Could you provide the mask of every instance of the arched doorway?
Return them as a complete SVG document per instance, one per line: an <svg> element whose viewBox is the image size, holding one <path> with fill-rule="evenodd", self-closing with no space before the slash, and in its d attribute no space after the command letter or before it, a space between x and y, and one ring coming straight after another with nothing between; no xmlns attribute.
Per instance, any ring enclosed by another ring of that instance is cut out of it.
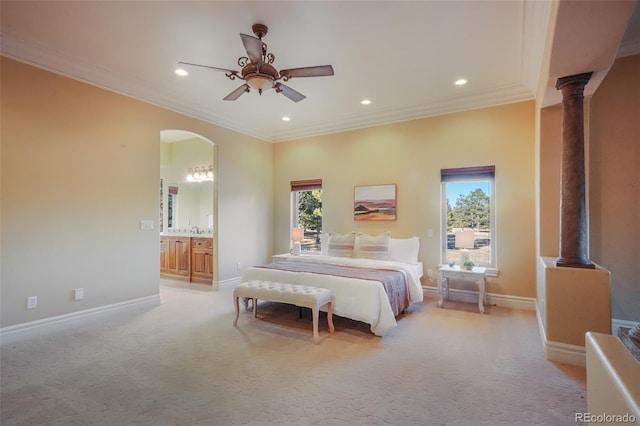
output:
<svg viewBox="0 0 640 426"><path fill-rule="evenodd" d="M217 161L216 144L203 136L189 131L177 129L169 129L160 131L160 197L159 216L160 248L160 279L184 283L205 284L217 289L217 252Z"/></svg>

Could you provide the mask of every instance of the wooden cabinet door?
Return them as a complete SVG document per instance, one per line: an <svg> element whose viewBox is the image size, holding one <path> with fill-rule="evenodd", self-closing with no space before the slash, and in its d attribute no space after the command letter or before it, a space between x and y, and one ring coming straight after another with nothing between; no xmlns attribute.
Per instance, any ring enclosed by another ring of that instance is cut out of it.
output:
<svg viewBox="0 0 640 426"><path fill-rule="evenodd" d="M167 269L169 273L186 276L189 277L190 267L189 244L189 237L180 238L170 238L168 241L167 253L168 251L167 262Z"/></svg>
<svg viewBox="0 0 640 426"><path fill-rule="evenodd" d="M191 281L208 284L212 284L213 278L213 264L212 243L212 239L208 238L192 238L191 247Z"/></svg>
<svg viewBox="0 0 640 426"><path fill-rule="evenodd" d="M190 259L189 238L181 238L176 241L176 260L177 274L182 275L189 276L190 272Z"/></svg>
<svg viewBox="0 0 640 426"><path fill-rule="evenodd" d="M166 237L161 237L160 244L160 273L164 273L168 272L167 251L167 241Z"/></svg>
<svg viewBox="0 0 640 426"><path fill-rule="evenodd" d="M211 249L206 255L207 259L206 260L206 272L208 277L212 277L210 278L213 279L213 253Z"/></svg>
<svg viewBox="0 0 640 426"><path fill-rule="evenodd" d="M192 275L199 275L201 276L206 275L208 270L207 263L210 257L206 250L198 249L194 249L192 253Z"/></svg>

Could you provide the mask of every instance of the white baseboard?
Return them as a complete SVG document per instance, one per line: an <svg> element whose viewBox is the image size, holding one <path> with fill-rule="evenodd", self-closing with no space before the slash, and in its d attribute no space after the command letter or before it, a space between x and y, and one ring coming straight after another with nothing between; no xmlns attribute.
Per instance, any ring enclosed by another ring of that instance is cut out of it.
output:
<svg viewBox="0 0 640 426"><path fill-rule="evenodd" d="M586 366L586 351L584 346L580 346L561 343L559 342L547 341L544 345L544 350L546 359L560 363L574 365L584 367Z"/></svg>
<svg viewBox="0 0 640 426"><path fill-rule="evenodd" d="M226 280L218 281L214 283L214 286L217 286L217 290L222 290L222 289L234 287L241 282L241 277L235 277Z"/></svg>
<svg viewBox="0 0 640 426"><path fill-rule="evenodd" d="M81 320L91 317L126 309L152 307L160 305L161 301L159 294L126 301L70 313L28 322L0 328L0 346L21 340L27 339L44 335L54 331L60 331Z"/></svg>
<svg viewBox="0 0 640 426"><path fill-rule="evenodd" d="M640 323L632 321L617 319L612 319L612 335L614 336L618 336L618 329L621 327L628 328L632 328L636 326Z"/></svg>
<svg viewBox="0 0 640 426"><path fill-rule="evenodd" d="M506 295L487 293L487 301L489 305L492 305L517 309L534 311L536 308L536 299L532 298ZM457 289L450 289L449 295L449 299L478 304L478 292L474 291ZM423 286L423 291L427 297L431 297L438 298L438 290L436 286Z"/></svg>

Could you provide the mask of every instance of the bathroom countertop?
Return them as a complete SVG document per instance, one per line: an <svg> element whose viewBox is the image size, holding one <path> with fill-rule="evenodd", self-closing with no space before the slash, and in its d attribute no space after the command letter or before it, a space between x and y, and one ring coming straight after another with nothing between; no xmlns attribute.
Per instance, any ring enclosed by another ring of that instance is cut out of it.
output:
<svg viewBox="0 0 640 426"><path fill-rule="evenodd" d="M202 238L213 238L213 234L202 234L182 233L160 233L160 236L169 237L183 237Z"/></svg>

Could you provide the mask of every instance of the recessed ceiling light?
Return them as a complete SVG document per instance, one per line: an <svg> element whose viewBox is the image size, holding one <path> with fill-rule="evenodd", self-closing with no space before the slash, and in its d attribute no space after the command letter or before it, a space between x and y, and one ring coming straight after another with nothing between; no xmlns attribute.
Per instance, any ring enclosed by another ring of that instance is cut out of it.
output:
<svg viewBox="0 0 640 426"><path fill-rule="evenodd" d="M180 76L187 76L190 74L185 70L180 68L175 70L175 73Z"/></svg>
<svg viewBox="0 0 640 426"><path fill-rule="evenodd" d="M361 101L362 106L363 105L367 105L371 104L371 100L367 99L365 99Z"/></svg>
<svg viewBox="0 0 640 426"><path fill-rule="evenodd" d="M455 81L455 85L462 86L460 85L465 85L467 82L467 80L465 79L459 79Z"/></svg>
<svg viewBox="0 0 640 426"><path fill-rule="evenodd" d="M286 116L282 117L282 120L285 121L289 121L292 119L290 118L291 117Z"/></svg>

